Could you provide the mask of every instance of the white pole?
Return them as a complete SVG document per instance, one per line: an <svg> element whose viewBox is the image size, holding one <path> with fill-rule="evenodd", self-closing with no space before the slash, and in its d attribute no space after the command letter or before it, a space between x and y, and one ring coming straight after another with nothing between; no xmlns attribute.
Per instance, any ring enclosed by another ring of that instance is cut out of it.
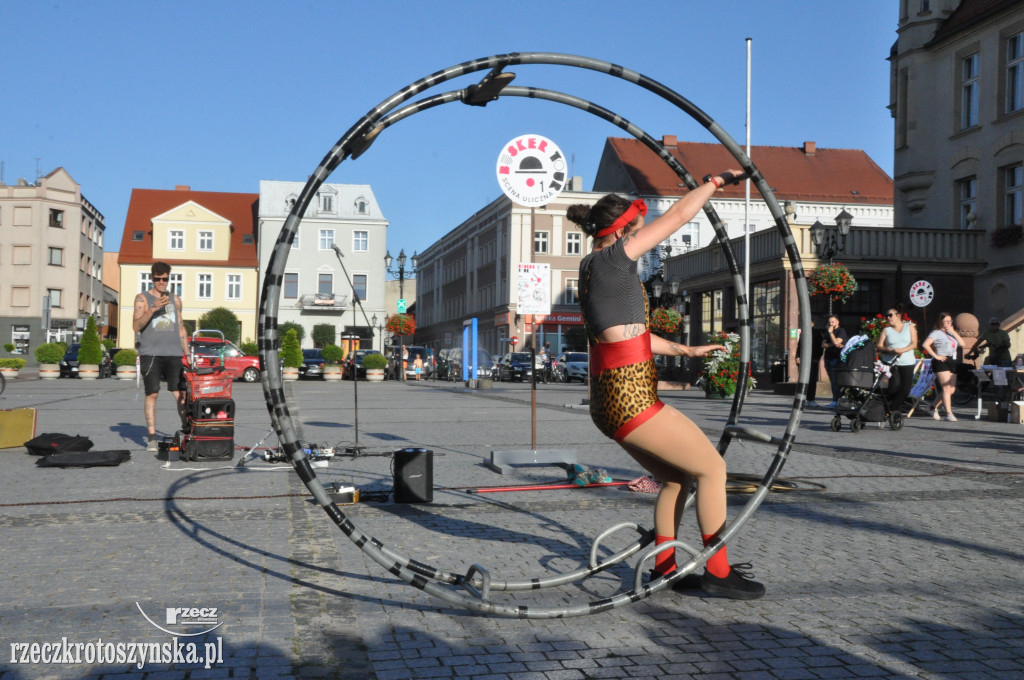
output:
<svg viewBox="0 0 1024 680"><path fill-rule="evenodd" d="M744 286L748 307L751 303L750 295L751 291L750 282L750 224L749 220L750 200L750 182L748 178L745 182L745 208L744 231ZM751 50L752 38L746 38L746 154L749 159L751 152Z"/></svg>

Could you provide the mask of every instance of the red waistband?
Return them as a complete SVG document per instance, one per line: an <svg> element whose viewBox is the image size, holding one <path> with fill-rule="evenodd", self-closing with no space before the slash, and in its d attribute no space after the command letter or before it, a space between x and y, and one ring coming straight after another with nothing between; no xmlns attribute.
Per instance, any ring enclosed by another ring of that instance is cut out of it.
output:
<svg viewBox="0 0 1024 680"><path fill-rule="evenodd" d="M649 331L645 331L642 335L631 339L610 343L598 343L591 348L591 371L593 375L598 375L603 371L643 362L653 358Z"/></svg>

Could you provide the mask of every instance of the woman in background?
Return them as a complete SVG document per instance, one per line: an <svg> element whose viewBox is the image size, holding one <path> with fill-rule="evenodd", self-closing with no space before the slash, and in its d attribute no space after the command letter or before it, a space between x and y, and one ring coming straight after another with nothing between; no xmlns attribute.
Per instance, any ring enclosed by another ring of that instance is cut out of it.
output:
<svg viewBox="0 0 1024 680"><path fill-rule="evenodd" d="M933 408L933 419L942 420L939 410L940 403L946 410L946 420L953 422L957 420L951 409L951 397L956 388L957 356L957 349L964 344L963 338L955 331L952 317L948 312L941 312L935 328L924 341L922 347L925 353L932 358L932 369L939 386Z"/></svg>
<svg viewBox="0 0 1024 680"><path fill-rule="evenodd" d="M916 360L914 352L918 345L916 326L904 317L903 307L900 302L888 309L885 315L889 324L879 336L876 346L882 353L899 354L896 363L892 368L892 372L887 393L887 398L892 412L900 411L913 386L913 379Z"/></svg>

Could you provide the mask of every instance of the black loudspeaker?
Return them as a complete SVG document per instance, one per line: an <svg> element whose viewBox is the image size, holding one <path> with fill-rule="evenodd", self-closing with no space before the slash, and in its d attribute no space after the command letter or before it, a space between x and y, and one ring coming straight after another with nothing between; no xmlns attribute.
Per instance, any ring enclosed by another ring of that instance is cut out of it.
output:
<svg viewBox="0 0 1024 680"><path fill-rule="evenodd" d="M421 448L396 449L393 454L394 466L394 502L399 503L432 503L433 489L433 466L432 461L433 451Z"/></svg>

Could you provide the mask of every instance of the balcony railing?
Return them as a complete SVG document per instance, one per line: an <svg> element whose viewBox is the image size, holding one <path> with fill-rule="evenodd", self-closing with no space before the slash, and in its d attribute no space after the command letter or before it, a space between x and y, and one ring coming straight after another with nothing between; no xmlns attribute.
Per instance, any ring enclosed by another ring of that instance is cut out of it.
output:
<svg viewBox="0 0 1024 680"><path fill-rule="evenodd" d="M326 312L342 312L347 308L348 296L322 293L308 294L300 296L295 307L305 310L314 310Z"/></svg>
<svg viewBox="0 0 1024 680"><path fill-rule="evenodd" d="M965 265L971 266L981 263L981 254L985 232L981 230L862 228L854 227L847 238L845 249L833 259L852 265L857 262L871 262L928 263L945 267ZM685 281L728 271L728 266L717 241L710 246L694 250L678 257L672 257L666 264L665 278ZM787 259L782 241L776 230L757 231L750 238L751 265ZM814 267L822 261L817 257L808 226L798 225L791 228L806 269ZM730 240L733 253L741 268L744 260L744 244L741 236Z"/></svg>

